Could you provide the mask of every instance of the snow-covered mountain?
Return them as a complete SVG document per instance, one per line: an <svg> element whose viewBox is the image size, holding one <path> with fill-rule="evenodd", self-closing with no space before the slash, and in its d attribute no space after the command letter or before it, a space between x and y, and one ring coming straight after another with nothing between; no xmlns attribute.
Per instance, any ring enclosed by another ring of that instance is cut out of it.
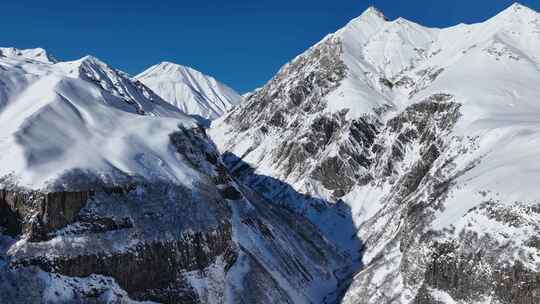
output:
<svg viewBox="0 0 540 304"><path fill-rule="evenodd" d="M303 303L317 301L335 290L344 273L340 270L351 262L349 257L336 251L311 223L299 216L271 205L258 195L232 179L214 145L193 118L163 100L140 82L90 56L71 62L45 61L41 51L8 49L0 59L0 217L0 303L130 303L140 301L167 303L254 303L296 302Z"/></svg>
<svg viewBox="0 0 540 304"><path fill-rule="evenodd" d="M444 29L428 28L404 19L389 20L375 8L370 9L284 66L268 84L249 95L241 105L214 123L210 133L236 177L268 199L307 217L335 244L354 255L359 246L350 246L357 239L362 249L358 256L362 266L350 285L344 284L344 303L535 303L540 301L540 247L537 242L540 194L536 182L540 176L539 158L540 96L540 14L518 3L483 23L468 25L462 24Z"/></svg>
<svg viewBox="0 0 540 304"><path fill-rule="evenodd" d="M215 79L191 68L168 62L163 62L159 64L151 67L135 77L168 102L190 115L197 115L203 118L211 120L218 118L240 102L242 97L231 88L219 82Z"/></svg>
<svg viewBox="0 0 540 304"><path fill-rule="evenodd" d="M0 47L0 57L15 58L31 60L38 61L46 63L54 63L58 60L48 54L47 51L41 48L29 49L17 49L12 47L8 48Z"/></svg>
<svg viewBox="0 0 540 304"><path fill-rule="evenodd" d="M59 62L42 49L24 50L0 47L0 291L0 303L130 303L148 301L163 303L371 303L393 304L540 303L540 191L536 184L540 173L540 14L518 3L483 23L439 29L425 27L404 19L389 20L373 7L287 64L263 87L243 96L243 101L205 130L173 103L190 94L204 97L227 96L217 83L175 64L160 64L134 79L91 56L70 62Z"/></svg>
<svg viewBox="0 0 540 304"><path fill-rule="evenodd" d="M118 170L128 175L164 174L168 175L177 170L152 165L173 157L174 153L167 149L167 134L180 123L193 127L196 123L182 112L164 101L140 83L113 69L97 59L89 56L77 61L55 63L35 58L32 51L16 51L20 54L33 54L29 56L0 58L0 78L3 85L0 92L0 122L2 129L0 140L0 175L4 177L9 175L18 185L34 189L54 188L59 183L70 183L73 179L59 180L60 176L72 170L91 170L92 174L107 176ZM164 137L161 147L143 138L154 138ZM146 154L146 159L136 159L139 154ZM152 116L159 116L164 118L156 121ZM113 184L116 177L108 176ZM177 178L185 179L183 175ZM166 132L159 136L159 132Z"/></svg>

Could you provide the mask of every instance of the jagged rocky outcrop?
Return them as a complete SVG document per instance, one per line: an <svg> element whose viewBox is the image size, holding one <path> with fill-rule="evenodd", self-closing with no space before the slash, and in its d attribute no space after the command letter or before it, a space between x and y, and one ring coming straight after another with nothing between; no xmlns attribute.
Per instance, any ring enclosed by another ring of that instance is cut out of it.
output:
<svg viewBox="0 0 540 304"><path fill-rule="evenodd" d="M11 212L4 219L6 224L19 223L14 226L6 226L13 237L24 239L8 250L9 267L15 269L37 267L46 272L55 273L68 277L87 277L91 275L100 275L113 278L132 298L143 300L153 300L164 303L175 303L190 300L194 303L198 302L196 293L189 283L180 280L182 272L202 271L219 258L231 264L236 256L236 245L232 241L231 211L224 198L208 176L209 184L199 186L200 192L163 182L132 183L127 186L111 189L93 189L89 191L46 193L35 191L10 190L1 192L3 207ZM218 165L219 155L193 131L185 129L175 134L182 134L187 137L171 134L171 144L192 161L192 166L202 170L201 165L211 174L212 166Z"/></svg>
<svg viewBox="0 0 540 304"><path fill-rule="evenodd" d="M4 211L0 214L1 221L8 234L15 236L26 232L30 241L44 240L47 234L53 231L64 227L73 222L79 211L85 206L88 199L92 193L90 192L69 192L43 193L32 191L27 192L14 190L0 190L0 210Z"/></svg>
<svg viewBox="0 0 540 304"><path fill-rule="evenodd" d="M356 119L347 119L348 109L335 113L322 113L328 101L324 98L337 87L347 75L347 67L341 58L343 46L339 38L328 38L283 67L280 71L267 85L251 94L241 106L230 113L223 120L231 129L227 131L232 134L241 133L242 138L249 138L248 148L238 152L237 158L248 159L252 153L259 163L266 163L280 173L281 178L291 183L300 182L307 177L321 183L336 197L340 197L347 193L356 183L367 183L370 178L365 171L370 162L367 155L376 135L380 123L375 116L360 117ZM264 147L264 139L279 136L272 148ZM232 149L237 143L233 139L224 145Z"/></svg>
<svg viewBox="0 0 540 304"><path fill-rule="evenodd" d="M224 120L235 125L241 131L253 129L253 124L269 123L266 127L271 126L287 130L294 125L295 118L299 120L310 114L317 113L322 109L324 101L323 97L333 90L346 75L348 69L341 60L342 46L338 38L326 40L315 46L306 53L301 55L288 64L284 66L270 82L262 88L249 95L241 107L232 111ZM246 118L241 121L239 117Z"/></svg>
<svg viewBox="0 0 540 304"><path fill-rule="evenodd" d="M216 262L216 258L222 258L228 263L232 263L236 255L232 245L230 226L213 231L200 232L179 237L177 240L168 240L143 242L124 251L105 254L98 252L88 255L80 255L72 257L66 257L60 256L52 258L37 257L20 259L13 263L13 267L37 266L46 272L57 273L70 277L86 277L96 274L114 278L121 288L126 291L133 299L151 300L163 303L185 303L188 298L194 303L199 302L195 293L189 283L179 281L178 279L182 271L202 271L211 264Z"/></svg>
<svg viewBox="0 0 540 304"><path fill-rule="evenodd" d="M231 172L241 181L273 203L305 216L341 249L358 258L356 274L341 285L343 303L532 303L538 302L539 253L536 240L535 206L540 196L533 183L539 172L533 164L536 160L537 114L540 110L529 102L540 98L531 81L538 77L537 33L539 16L537 12L516 4L484 23L443 29L429 29L401 18L391 21L372 8L283 67L268 84L249 95L239 107L213 125L210 134L217 143ZM357 247L346 247L356 239L362 244Z"/></svg>
<svg viewBox="0 0 540 304"><path fill-rule="evenodd" d="M66 278L75 277L87 278L96 275L113 278L115 283L133 299L156 301L162 303L195 303L221 301L228 299L249 299L271 304L275 298L267 296L272 288L286 302L294 302L313 297L312 292L328 284L323 290L329 291L338 284L332 270L345 266L346 262L310 223L295 215L276 207L268 208L267 202L237 185L229 175L218 153L208 141L203 129L181 128L170 135L171 143L193 168L205 172L207 184L200 184L194 189L172 185L168 182L134 183L114 191L102 189L91 190L86 197L72 195L71 198L83 198L69 207L78 206L76 211L62 211L71 201L65 193L45 194L34 192L32 196L9 192L7 202L16 200L18 209L12 209L20 218L23 226L32 218L49 219L48 210L57 210L56 216L63 216L50 221L41 220L40 232L43 238L35 238L32 224L11 236L21 240L7 248L6 259L8 270L24 273L25 269L37 267L46 273L58 274ZM221 291L210 288L202 288L192 281L196 278L219 287ZM223 289L233 282L238 285L234 293L228 295ZM18 212L30 206L29 212ZM304 288L307 292L296 293ZM47 208L38 207L48 203Z"/></svg>
<svg viewBox="0 0 540 304"><path fill-rule="evenodd" d="M484 23L432 30L401 18L390 22L374 7L290 62L265 86L246 96L243 103L213 124L209 132L153 94L140 83L90 57L71 63L51 63L33 51L2 54L0 78L6 85L0 92L0 124L7 126L0 131L0 212L0 301L107 303L151 300L166 303L499 303L535 303L540 300L539 189L537 185L540 125L537 87L539 14L517 4Z"/></svg>
<svg viewBox="0 0 540 304"><path fill-rule="evenodd" d="M153 301L161 303L233 303L242 302L275 303L276 299L285 303L308 303L317 301L333 291L339 283L339 269L347 265L348 259L323 237L312 223L280 207L270 207L265 199L240 183L230 174L214 144L196 120L163 101L141 83L90 56L74 62L39 62L30 51L16 56L0 56L0 82L7 84L0 89L0 124L7 126L0 131L0 285L0 303L133 303L139 301Z"/></svg>

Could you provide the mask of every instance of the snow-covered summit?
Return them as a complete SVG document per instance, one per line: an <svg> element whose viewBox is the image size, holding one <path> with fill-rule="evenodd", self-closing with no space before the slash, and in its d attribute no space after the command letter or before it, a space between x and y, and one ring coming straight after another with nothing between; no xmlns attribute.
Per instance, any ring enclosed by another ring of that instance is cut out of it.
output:
<svg viewBox="0 0 540 304"><path fill-rule="evenodd" d="M151 67L135 77L150 88L165 100L188 114L200 116L206 119L215 119L236 105L241 101L241 96L231 88L221 83L214 78L206 75L192 68L169 62L163 62Z"/></svg>
<svg viewBox="0 0 540 304"><path fill-rule="evenodd" d="M178 131L179 126L190 128L196 127L196 121L164 101L141 83L92 56L87 56L77 61L56 63L33 61L21 56L11 57L0 57L0 117L0 176L11 184L33 189L72 189L80 186L78 179L102 179L113 185L132 177L151 179L161 178L176 183L190 183L189 166L177 157L174 150L170 148L169 135ZM27 56L29 52L21 52Z"/></svg>
<svg viewBox="0 0 540 304"><path fill-rule="evenodd" d="M384 13L374 6L370 6L358 17L361 19L381 19L387 21L388 19L385 15Z"/></svg>
<svg viewBox="0 0 540 304"><path fill-rule="evenodd" d="M496 275L509 275L513 266L526 276L538 276L540 249L533 241L540 230L534 222L540 212L522 213L532 204L537 208L540 195L536 182L539 175L540 90L540 14L521 5L514 5L501 13L481 23L443 28L430 28L402 18L388 20L370 9L287 64L265 86L249 95L241 105L214 124L210 132L221 150L243 160L230 163L241 178L277 204L285 204L311 218L330 239L340 240L337 234L347 223L328 229L331 216L321 214L317 205L311 208L309 200L287 200L286 189L266 185L274 179L291 186L295 191L326 201L337 201L348 206L355 229L364 246L362 261L365 265L345 297L344 303L435 303L431 295L448 294L446 303L477 303L470 298L476 293L496 302L540 301L535 292L524 289L499 291L501 286L518 286L517 279L505 281ZM483 252L474 267L461 267L471 261L472 252ZM519 228L512 228L515 215L525 224ZM479 282L476 290L460 282ZM460 278L450 283L447 278ZM508 301L513 294L520 296Z"/></svg>
<svg viewBox="0 0 540 304"><path fill-rule="evenodd" d="M55 70L60 70L68 75L72 77L81 78L93 83L123 101L121 104L124 107L129 107L136 112L140 114L149 114L157 116L176 116L179 111L176 107L166 102L154 92L139 81L131 77L127 74L111 67L99 59L93 56L86 56L78 60L67 62L63 62L55 64Z"/></svg>
<svg viewBox="0 0 540 304"><path fill-rule="evenodd" d="M334 291L340 278L338 273L348 259L337 251L304 219L279 209L268 208L266 202L236 183L230 176L213 144L192 117L164 101L141 83L94 57L87 56L78 60L53 64L17 57L0 57L0 277L0 303L133 303L128 296L165 303L317 303L318 299ZM161 66L174 76L197 77L195 72L186 68L178 69L169 64ZM217 83L207 79L213 89Z"/></svg>
<svg viewBox="0 0 540 304"><path fill-rule="evenodd" d="M48 63L54 63L58 61L55 58L47 53L47 51L42 48L26 49L19 49L11 47L0 47L0 57L20 58L24 58L37 61Z"/></svg>
<svg viewBox="0 0 540 304"><path fill-rule="evenodd" d="M356 41L360 43L368 39L371 35L380 30L383 25L388 21L384 14L374 7L370 7L365 11L358 17L351 20L346 26L339 30L336 34L339 35L345 35L349 33Z"/></svg>
<svg viewBox="0 0 540 304"><path fill-rule="evenodd" d="M505 15L510 15L510 14L522 16L538 16L538 12L528 7L517 2L516 2L500 13L499 12L498 16Z"/></svg>
<svg viewBox="0 0 540 304"><path fill-rule="evenodd" d="M124 289L137 277L139 287L128 291L148 290L152 300L158 290L171 302L169 291L180 291L181 302L238 303L400 303L540 303L540 191L537 184L540 173L540 44L539 13L515 4L502 13L482 23L440 29L425 27L402 18L388 20L373 7L287 64L266 85L243 97L244 101L214 123L208 131L224 154L220 157L205 132L189 117L142 84L151 83L182 102L186 96L205 106L217 82L189 68L166 62L153 67L135 80L91 56L70 62L53 63L29 59L33 54L0 56L0 188L5 181L37 190L76 190L90 180L113 186L129 181L146 181L127 193L95 193L83 211L64 224L44 230L42 224L51 224L50 215L63 216L73 212L64 192L55 204L32 205L29 211L11 205L27 201L27 197L1 194L0 216L7 228L23 230L29 238L4 246L0 237L0 282L15 282L2 276L2 267L37 264L70 276L84 277L93 272L114 276ZM350 270L360 272L348 281ZM345 259L350 267L342 267L342 251Z"/></svg>

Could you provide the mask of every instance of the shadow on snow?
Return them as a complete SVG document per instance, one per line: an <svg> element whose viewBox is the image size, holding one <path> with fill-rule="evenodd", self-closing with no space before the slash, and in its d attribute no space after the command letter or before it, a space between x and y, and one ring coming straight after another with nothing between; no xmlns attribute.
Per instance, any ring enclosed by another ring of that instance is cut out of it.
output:
<svg viewBox="0 0 540 304"><path fill-rule="evenodd" d="M273 177L257 174L253 168L233 153L225 152L222 157L231 174L244 185L250 188L273 204L306 218L315 225L326 239L350 259L350 265L340 270L336 271L335 275L340 281L340 285L336 293L326 298L337 298L337 304L352 281L353 275L363 267L361 258L362 250L362 242L357 235L357 230L354 224L353 217L350 207L342 201L331 202L298 192L290 185Z"/></svg>

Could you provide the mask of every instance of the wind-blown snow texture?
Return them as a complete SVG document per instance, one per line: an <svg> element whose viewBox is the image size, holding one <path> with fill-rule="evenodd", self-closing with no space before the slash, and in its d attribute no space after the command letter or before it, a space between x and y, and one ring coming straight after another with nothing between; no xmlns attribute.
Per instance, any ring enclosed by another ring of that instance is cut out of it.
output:
<svg viewBox="0 0 540 304"><path fill-rule="evenodd" d="M340 269L350 263L349 258L336 250L311 223L295 214L275 207L231 178L215 147L196 120L162 99L142 83L90 56L71 62L57 62L40 50L19 50L2 48L0 60L0 238L0 303L131 303L136 301L152 301L164 303L235 303L316 302L335 291L340 279Z"/></svg>
<svg viewBox="0 0 540 304"><path fill-rule="evenodd" d="M37 58L34 51L14 51L9 53L2 51L4 57L0 57L0 76L3 84L0 88L0 123L2 130L0 137L0 176L12 175L9 181L30 189L44 189L50 187L69 186L72 176L65 181L59 178L72 170L88 171L105 179L113 185L124 175L150 178L165 177L173 180L189 183L189 170L175 159L174 153L168 145L168 134L178 129L178 125L195 126L195 122L181 111L165 102L142 84L109 67L95 58L89 56L77 61L56 63Z"/></svg>
<svg viewBox="0 0 540 304"><path fill-rule="evenodd" d="M197 115L203 118L211 120L218 118L241 101L241 96L232 89L213 78L203 74L191 68L167 62L163 62L150 68L135 77L150 88L165 100L185 112L191 115Z"/></svg>
<svg viewBox="0 0 540 304"><path fill-rule="evenodd" d="M462 24L444 29L427 28L401 18L391 21L373 7L283 67L267 85L247 96L241 105L214 123L210 133L221 151L239 158L254 169L246 172L232 160L229 165L239 178L269 199L309 218L330 239L352 254L350 231L362 242L361 262L363 266L344 295L343 303L534 303L540 301L540 248L537 241L540 192L537 182L539 176L540 80L540 14L516 3L491 19L479 24ZM291 185L294 190L310 197L293 199L274 180ZM336 202L340 209L350 209L350 216L342 216L332 204L321 208L317 201Z"/></svg>
<svg viewBox="0 0 540 304"><path fill-rule="evenodd" d="M166 303L528 303L540 303L540 191L538 187L540 145L540 14L517 3L484 23L440 29L427 28L404 19L388 20L373 7L287 64L265 86L243 97L242 103L212 123L209 135L194 120L172 104L195 92L206 98L217 92L220 107L214 108L217 99L196 99L194 103L212 111L197 114L213 119L231 107L235 93L214 90L220 86L189 69L166 63L142 73L156 84L163 83L170 100L139 75L140 82L90 56L74 62L59 62L43 50L0 49L0 297L1 303L127 303L145 300ZM176 83L186 78L209 87L191 91Z"/></svg>

